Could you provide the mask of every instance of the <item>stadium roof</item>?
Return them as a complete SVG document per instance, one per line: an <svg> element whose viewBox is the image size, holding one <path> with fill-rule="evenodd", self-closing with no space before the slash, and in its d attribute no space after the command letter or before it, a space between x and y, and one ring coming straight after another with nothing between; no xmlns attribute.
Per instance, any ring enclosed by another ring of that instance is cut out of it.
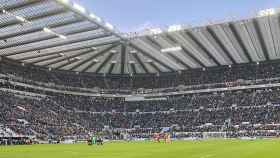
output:
<svg viewBox="0 0 280 158"><path fill-rule="evenodd" d="M0 55L17 61L23 63L54 69L105 74L138 74L171 72L189 69L204 68L225 65L230 65L279 59L280 55L280 18L278 10L274 9L270 9L262 11L255 17L249 19L227 22L196 27L189 27L181 25L174 25L165 30L157 28L140 33L136 35L121 33L116 30L114 26L95 15L79 5L68 0L0 0Z"/></svg>

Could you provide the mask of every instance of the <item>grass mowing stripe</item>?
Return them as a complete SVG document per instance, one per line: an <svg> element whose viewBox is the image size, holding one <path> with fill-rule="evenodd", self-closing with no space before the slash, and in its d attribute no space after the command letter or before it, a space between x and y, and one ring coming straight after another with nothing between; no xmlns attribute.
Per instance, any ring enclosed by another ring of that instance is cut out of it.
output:
<svg viewBox="0 0 280 158"><path fill-rule="evenodd" d="M169 144L150 142L121 142L107 143L103 146L89 146L85 144L63 145L65 144L55 145L41 145L0 147L0 158L172 158L236 158L261 158L265 157L272 158L279 158L280 152L280 140L276 139L272 139L270 140L256 140L252 141L246 140L218 140L196 141L176 141Z"/></svg>

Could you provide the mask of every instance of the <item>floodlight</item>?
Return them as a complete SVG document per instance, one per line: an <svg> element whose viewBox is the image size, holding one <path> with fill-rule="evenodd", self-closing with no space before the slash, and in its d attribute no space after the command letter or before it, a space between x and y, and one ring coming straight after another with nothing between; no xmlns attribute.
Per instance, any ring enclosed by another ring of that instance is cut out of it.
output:
<svg viewBox="0 0 280 158"><path fill-rule="evenodd" d="M26 19L20 16L15 16L16 19L22 22L26 22Z"/></svg>
<svg viewBox="0 0 280 158"><path fill-rule="evenodd" d="M129 61L129 64L135 64L135 61Z"/></svg>
<svg viewBox="0 0 280 158"><path fill-rule="evenodd" d="M130 53L133 54L138 52L135 50L131 50Z"/></svg>
<svg viewBox="0 0 280 158"><path fill-rule="evenodd" d="M75 4L74 2L73 7L83 13L87 12L86 11L86 9L80 5L76 3Z"/></svg>
<svg viewBox="0 0 280 158"><path fill-rule="evenodd" d="M117 51L116 50L112 50L109 52L113 53L117 53Z"/></svg>
<svg viewBox="0 0 280 158"><path fill-rule="evenodd" d="M58 0L61 2L65 4L69 4L69 0Z"/></svg>
<svg viewBox="0 0 280 158"><path fill-rule="evenodd" d="M58 35L59 38L63 39L67 39L67 37L63 35Z"/></svg>
<svg viewBox="0 0 280 158"><path fill-rule="evenodd" d="M258 16L262 17L263 16L267 16L274 15L276 12L277 11L273 8L268 9L262 10L258 12Z"/></svg>
<svg viewBox="0 0 280 158"><path fill-rule="evenodd" d="M113 28L115 27L111 24L107 22L106 21L105 26L111 30L115 29Z"/></svg>
<svg viewBox="0 0 280 158"><path fill-rule="evenodd" d="M178 46L174 47L173 47L161 49L161 52L165 53L166 52L175 52L183 50L182 49L182 47Z"/></svg>
<svg viewBox="0 0 280 158"><path fill-rule="evenodd" d="M59 53L59 55L63 57L64 56L66 55L63 53Z"/></svg>
<svg viewBox="0 0 280 158"><path fill-rule="evenodd" d="M160 28L156 28L148 30L151 32L149 33L155 34L159 34L163 32Z"/></svg>
<svg viewBox="0 0 280 158"><path fill-rule="evenodd" d="M101 18L97 16L93 13L92 12L89 16L95 20L100 23L101 22L102 22Z"/></svg>
<svg viewBox="0 0 280 158"><path fill-rule="evenodd" d="M48 28L44 27L43 30L44 32L49 33L54 33Z"/></svg>
<svg viewBox="0 0 280 158"><path fill-rule="evenodd" d="M168 32L173 32L177 31L182 30L182 26L180 25L171 25L170 27L169 25Z"/></svg>

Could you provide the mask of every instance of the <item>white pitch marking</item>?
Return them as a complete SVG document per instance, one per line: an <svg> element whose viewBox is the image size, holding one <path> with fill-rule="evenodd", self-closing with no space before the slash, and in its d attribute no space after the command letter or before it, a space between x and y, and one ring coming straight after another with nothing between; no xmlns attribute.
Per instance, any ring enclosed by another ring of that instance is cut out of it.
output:
<svg viewBox="0 0 280 158"><path fill-rule="evenodd" d="M204 156L199 157L201 158L209 158L215 156L213 155L206 155Z"/></svg>

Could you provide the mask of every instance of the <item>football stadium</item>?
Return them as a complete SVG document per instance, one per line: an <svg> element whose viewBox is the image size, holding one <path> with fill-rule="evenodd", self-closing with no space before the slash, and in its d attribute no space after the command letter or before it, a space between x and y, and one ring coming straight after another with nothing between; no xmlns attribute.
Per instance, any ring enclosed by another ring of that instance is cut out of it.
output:
<svg viewBox="0 0 280 158"><path fill-rule="evenodd" d="M172 158L278 158L280 154L280 11L277 7L259 10L251 16L243 18L229 18L225 20L191 24L177 24L160 27L147 27L138 31L120 31L116 26L77 1L67 0L0 0L0 158ZM90 1L93 6L95 1Z"/></svg>

